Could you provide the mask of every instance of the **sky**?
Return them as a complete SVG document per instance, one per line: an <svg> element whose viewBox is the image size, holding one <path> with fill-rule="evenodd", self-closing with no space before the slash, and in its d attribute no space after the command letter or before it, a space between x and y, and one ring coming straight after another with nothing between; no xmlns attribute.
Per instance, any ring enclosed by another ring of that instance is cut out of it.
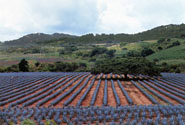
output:
<svg viewBox="0 0 185 125"><path fill-rule="evenodd" d="M161 25L176 24L180 24L185 23L185 0L0 0L0 41L4 41L9 40L16 39L24 35L32 33L46 33L50 34L58 32L59 33L66 33L76 35L81 35L90 33L99 34L104 33L108 34L113 33L127 33L131 34L147 30Z"/></svg>

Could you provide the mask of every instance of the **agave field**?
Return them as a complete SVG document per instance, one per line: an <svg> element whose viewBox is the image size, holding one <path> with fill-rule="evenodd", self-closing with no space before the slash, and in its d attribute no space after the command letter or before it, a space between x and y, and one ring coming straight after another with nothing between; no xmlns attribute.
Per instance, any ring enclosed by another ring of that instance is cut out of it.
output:
<svg viewBox="0 0 185 125"><path fill-rule="evenodd" d="M166 73L162 73L162 76L158 77L151 77L143 75L127 75L131 79L126 81L124 79L124 75L112 74L103 74L93 75L88 72L66 72L56 73L42 72L44 73L37 72L35 73L0 73L0 121L6 124L11 123L18 124L25 119L31 119L40 125L44 125L44 121L52 119L58 124L112 124L142 125L146 124L148 125L153 124L158 125L185 125L185 74Z"/></svg>

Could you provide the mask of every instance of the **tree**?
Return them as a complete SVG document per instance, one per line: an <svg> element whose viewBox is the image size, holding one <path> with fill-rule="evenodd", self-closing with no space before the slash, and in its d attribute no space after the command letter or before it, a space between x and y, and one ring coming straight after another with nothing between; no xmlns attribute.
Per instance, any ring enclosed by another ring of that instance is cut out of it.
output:
<svg viewBox="0 0 185 125"><path fill-rule="evenodd" d="M140 52L133 50L131 52L130 50L127 54L127 57L140 57L141 56Z"/></svg>
<svg viewBox="0 0 185 125"><path fill-rule="evenodd" d="M113 72L111 73L120 74L124 74L126 80L128 78L127 75L130 74L136 75L141 74L149 75L151 76L155 75L159 75L160 71L156 68L155 63L150 62L144 58L140 57L133 57L131 58L123 58L107 59L97 62L93 68L92 67L91 73L96 74L103 73L107 74Z"/></svg>
<svg viewBox="0 0 185 125"><path fill-rule="evenodd" d="M172 43L172 44L167 47L168 48L174 47L175 46L179 46L180 44L180 42L178 40Z"/></svg>
<svg viewBox="0 0 185 125"><path fill-rule="evenodd" d="M60 49L59 51L59 55L61 55L65 54L65 53L64 49Z"/></svg>
<svg viewBox="0 0 185 125"><path fill-rule="evenodd" d="M115 55L116 50L108 50L106 53L109 58L113 58Z"/></svg>
<svg viewBox="0 0 185 125"><path fill-rule="evenodd" d="M107 49L103 47L104 48L98 47L97 47L93 49L90 54L90 57L92 57L96 55L105 53L107 50Z"/></svg>
<svg viewBox="0 0 185 125"><path fill-rule="evenodd" d="M177 46L181 44L180 43L178 40L172 43L173 46Z"/></svg>
<svg viewBox="0 0 185 125"><path fill-rule="evenodd" d="M19 70L23 72L28 72L29 70L29 68L28 61L24 59L23 59L19 62L18 66L19 64Z"/></svg>
<svg viewBox="0 0 185 125"><path fill-rule="evenodd" d="M163 49L160 45L158 48L158 50L162 50Z"/></svg>
<svg viewBox="0 0 185 125"><path fill-rule="evenodd" d="M144 48L141 52L141 56L145 57L154 53L154 51L153 50L148 48Z"/></svg>
<svg viewBox="0 0 185 125"><path fill-rule="evenodd" d="M162 43L167 39L164 38L162 38L158 40L157 43Z"/></svg>
<svg viewBox="0 0 185 125"><path fill-rule="evenodd" d="M40 64L40 62L36 62L35 65L37 68Z"/></svg>

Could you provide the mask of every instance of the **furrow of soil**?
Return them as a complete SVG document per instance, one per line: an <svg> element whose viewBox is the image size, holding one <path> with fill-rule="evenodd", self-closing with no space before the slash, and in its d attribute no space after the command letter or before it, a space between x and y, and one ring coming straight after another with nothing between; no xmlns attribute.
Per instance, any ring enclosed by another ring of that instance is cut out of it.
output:
<svg viewBox="0 0 185 125"><path fill-rule="evenodd" d="M61 92L59 95L54 98L51 99L47 102L42 105L44 106L49 106L52 101L53 101L64 93L65 92ZM54 91L49 95L44 98L46 98L51 95L58 91L60 91L60 89L61 89L73 80L73 79L69 81L64 85L59 88L55 91ZM75 82L76 84L78 82L80 78ZM78 77L77 75L75 78ZM67 78L65 81L68 80ZM38 103L37 101L36 105ZM70 87L72 87L71 85ZM60 105L60 107L61 107L61 106Z"/></svg>
<svg viewBox="0 0 185 125"><path fill-rule="evenodd" d="M155 99L156 99L156 101L160 104L165 105L169 103L167 103L156 96L145 88L139 83L137 82L138 85L143 89L150 95Z"/></svg>
<svg viewBox="0 0 185 125"><path fill-rule="evenodd" d="M31 107L35 107L40 100L35 102L31 105L29 106ZM52 86L50 85L54 84L64 78L60 78L60 79L53 83L48 86ZM53 93L57 92L55 91L53 92L45 97L45 98ZM41 94L43 94L48 92L49 90L50 92L50 89L45 92ZM64 85L60 87L57 89L57 90L63 87ZM65 81L59 83L57 85L61 84ZM68 80L68 77L67 79L64 81ZM40 89L39 91L41 91ZM34 98L35 98L35 97L34 96ZM43 99L44 99L44 98L43 97Z"/></svg>
<svg viewBox="0 0 185 125"><path fill-rule="evenodd" d="M7 106L11 103L13 103L26 97L31 95L35 93L35 92L33 93L29 94L19 98L17 100L13 101L11 101L11 102L6 104L5 107L9 107ZM46 80L44 81L39 83L36 85L40 85L44 82L48 80ZM25 91L30 91L27 89L25 89ZM43 89L47 87L47 86L41 89L42 90ZM41 90L38 90L36 92L37 92ZM8 97L7 100L9 99ZM12 96L11 98L13 98ZM22 91L23 91L23 90L22 89ZM16 96L15 95L15 97L16 97Z"/></svg>
<svg viewBox="0 0 185 125"><path fill-rule="evenodd" d="M104 88L105 81L103 80L102 79L100 86L97 96L97 98L96 98L94 106L102 106L103 104Z"/></svg>
<svg viewBox="0 0 185 125"><path fill-rule="evenodd" d="M88 83L82 90L75 98L70 104L70 106L76 106L77 102L79 101L81 97L87 89L89 86L91 82L94 78L96 76L93 76L89 81Z"/></svg>
<svg viewBox="0 0 185 125"><path fill-rule="evenodd" d="M122 82L122 84L130 97L133 101L134 104L141 105L149 105L153 103L143 94L143 93L130 82Z"/></svg>
<svg viewBox="0 0 185 125"><path fill-rule="evenodd" d="M115 88L118 95L119 96L121 105L128 105L128 103L125 96L124 95L121 90L117 82L118 81L114 81Z"/></svg>
<svg viewBox="0 0 185 125"><path fill-rule="evenodd" d="M114 94L112 88L111 81L109 80L107 81L108 89L108 105L111 106L116 107L116 100L114 96Z"/></svg>
<svg viewBox="0 0 185 125"><path fill-rule="evenodd" d="M160 95L168 100L174 104L180 104L178 102L165 95L161 93L155 89L154 89L148 85L146 83L145 85L147 86L151 89L156 92Z"/></svg>
<svg viewBox="0 0 185 125"><path fill-rule="evenodd" d="M163 89L157 86L153 83L148 81L150 83L162 90L166 93L170 94L174 96L183 100L185 100L185 99L184 99L181 97L179 97ZM175 100L171 98L171 100L174 100L175 102ZM156 91L157 91L157 90L156 89ZM164 95L164 94L163 93L163 95Z"/></svg>
<svg viewBox="0 0 185 125"><path fill-rule="evenodd" d="M76 89L75 87L75 90L67 96L60 101L56 106L55 104L55 107L59 107L63 106L64 102L68 100L69 98L70 96L71 98L71 94L72 95L83 85L85 81L88 77L88 75L80 84ZM79 80L76 82L71 86L65 90L64 90L63 94L64 93L71 89L74 85L78 83L78 81L81 81Z"/></svg>
<svg viewBox="0 0 185 125"><path fill-rule="evenodd" d="M185 91L184 90L170 85L170 84L167 83L159 80L161 82L165 84L166 85L168 85L172 87L181 91ZM177 90L177 92L178 92L178 91Z"/></svg>
<svg viewBox="0 0 185 125"><path fill-rule="evenodd" d="M95 80L95 82L91 89L82 103L82 106L89 106L94 92L98 83L99 80Z"/></svg>

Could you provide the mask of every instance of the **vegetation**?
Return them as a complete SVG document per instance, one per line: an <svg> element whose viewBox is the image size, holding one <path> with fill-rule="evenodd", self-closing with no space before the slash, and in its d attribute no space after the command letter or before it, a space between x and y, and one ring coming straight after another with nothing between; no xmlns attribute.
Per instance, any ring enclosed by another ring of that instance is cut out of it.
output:
<svg viewBox="0 0 185 125"><path fill-rule="evenodd" d="M19 71L26 72L30 71L29 70L29 68L28 61L24 59L22 59L18 65L19 67Z"/></svg>
<svg viewBox="0 0 185 125"><path fill-rule="evenodd" d="M19 68L18 62L23 58L28 61L29 71L90 71L97 61L115 58L146 57L150 62L155 62L158 67L165 67L161 64L166 62L169 67L174 65L179 66L180 72L185 72L185 68L182 67L185 65L185 58L184 54L185 46L185 36L184 38L185 25L183 24L181 25L172 25L162 26L143 32L136 34L131 35L127 34L89 34L81 36L73 36L65 34L55 34L51 35L43 34L30 34L28 38L26 36L21 38L17 40L5 42L0 44L0 72L18 72L23 70ZM167 71L173 72L174 68ZM85 66L83 66L79 63L84 63Z"/></svg>
<svg viewBox="0 0 185 125"><path fill-rule="evenodd" d="M16 40L10 41L5 42L3 45L10 46L25 46L45 44L49 44L58 43L58 41L60 41L59 43L63 45L64 45L67 43L73 44L75 43L82 44L103 43L107 43L134 42L142 41L147 40L159 40L159 42L163 42L165 39L166 38L184 38L185 24L177 25L176 25L170 24L172 25L160 26L150 30L135 34L95 34L97 35L92 34L88 34L81 36L76 36L65 34L54 34L50 35L41 33L34 34L30 34L21 38Z"/></svg>
<svg viewBox="0 0 185 125"><path fill-rule="evenodd" d="M25 119L21 124L22 125L36 125L35 122L29 119Z"/></svg>
<svg viewBox="0 0 185 125"><path fill-rule="evenodd" d="M159 71L156 67L154 63L150 62L144 58L137 58L131 57L133 58L122 58L108 59L97 62L94 67L91 71L95 74L102 73L109 74L107 73L124 74L126 79L128 78L127 75L128 74L132 74L136 75L141 74L151 75L151 76L155 75L159 75Z"/></svg>
<svg viewBox="0 0 185 125"><path fill-rule="evenodd" d="M154 53L154 51L153 50L148 48L144 48L141 52L141 56L145 57L150 55Z"/></svg>

